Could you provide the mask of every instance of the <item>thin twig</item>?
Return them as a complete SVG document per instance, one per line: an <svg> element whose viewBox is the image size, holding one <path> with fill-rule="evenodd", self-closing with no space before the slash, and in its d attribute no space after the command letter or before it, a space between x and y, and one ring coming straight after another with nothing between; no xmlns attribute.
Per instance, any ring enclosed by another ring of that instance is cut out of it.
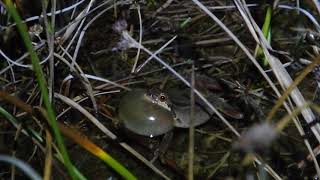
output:
<svg viewBox="0 0 320 180"><path fill-rule="evenodd" d="M162 6L158 8L152 15L152 17L155 17L157 13L161 12L162 10L170 6L170 4L174 1L172 0L168 0L162 5L160 5Z"/></svg>
<svg viewBox="0 0 320 180"><path fill-rule="evenodd" d="M120 93L119 92L121 91L119 90L115 90L113 91L109 91L97 93L94 94L95 98L97 96L108 94ZM88 97L75 97L74 100L79 104L84 101L88 99ZM64 110L64 111L57 115L57 119L61 119L59 118L61 117L70 110L73 108L71 107L69 107Z"/></svg>
<svg viewBox="0 0 320 180"><path fill-rule="evenodd" d="M318 0L312 0L318 12L318 15L320 15L320 5Z"/></svg>
<svg viewBox="0 0 320 180"><path fill-rule="evenodd" d="M93 18L88 22L81 32L74 54L72 58L72 62L71 63L70 68L76 65L76 60L79 48L83 37L88 27L99 17L105 13L113 7L114 6L109 6L109 7L104 9L104 10L99 13ZM96 111L96 112L98 111L96 102L93 96L92 89L91 85L89 84L88 84L90 87L90 91L91 89L89 96L90 94L93 103L93 107ZM78 70L80 68L79 66ZM81 74L83 74L82 72ZM89 83L89 80L88 82Z"/></svg>
<svg viewBox="0 0 320 180"><path fill-rule="evenodd" d="M136 8L138 13L139 21L139 42L141 45L142 41L142 36L143 32L142 23L141 12L139 3L138 5L137 3ZM134 73L140 56L140 50L142 49L138 48L137 50L137 54L136 55L134 64L132 68L131 73Z"/></svg>
<svg viewBox="0 0 320 180"><path fill-rule="evenodd" d="M175 40L177 36L175 36L172 38L167 42L160 48L154 53L156 55L162 52L162 50L168 46L169 44ZM137 73L140 72L143 67L154 58L151 56L145 61L143 61L145 62L141 64L136 70Z"/></svg>
<svg viewBox="0 0 320 180"><path fill-rule="evenodd" d="M82 31L80 35L77 43L74 52L71 64L72 68L73 67L75 62L77 58L78 53L82 40L84 32L83 34L82 32L84 31ZM86 8L81 12L81 16L77 16L80 17L84 15L84 14L88 13L91 7L95 1L96 0L91 0ZM78 34L80 31L86 19L86 17L84 17L81 21L76 32L73 37L76 37L78 36ZM69 48L73 42L71 40L68 46ZM76 24L78 23L74 24L75 25L71 27L75 28L78 25ZM81 34L83 35L81 37ZM65 39L65 38L66 37L62 38ZM66 48L67 50L69 49L67 48ZM89 22L88 24L90 24ZM75 38L71 38L73 39Z"/></svg>
<svg viewBox="0 0 320 180"><path fill-rule="evenodd" d="M93 89L90 82L87 77L79 75L82 74L84 74L80 66L76 63L75 64L75 68L71 66L71 63L70 63L64 58L58 54L56 53L54 53L54 56L58 58L63 62L70 68L71 72L75 72L78 76L83 78L80 78L82 83L86 89L92 103L93 107L97 113L97 109L98 110L96 101L93 95Z"/></svg>
<svg viewBox="0 0 320 180"><path fill-rule="evenodd" d="M54 11L55 13L53 14L57 15L62 13L67 12L74 9L75 8L83 3L86 0L81 0L81 1L71 5L71 6L64 8L60 10ZM30 17L22 21L24 23L36 20L43 18L43 15L39 15L41 16L36 16ZM6 27L4 28L10 28L16 26L16 23L11 23L13 24L10 24ZM52 12L50 13L46 13L47 16L52 16Z"/></svg>
<svg viewBox="0 0 320 180"><path fill-rule="evenodd" d="M188 180L192 180L194 179L193 174L194 165L193 167L194 158L194 136L195 132L194 128L195 114L195 99L194 95L195 79L195 66L193 62L192 67L191 81L190 96L191 97L190 100L191 107L190 118L189 137L188 163Z"/></svg>

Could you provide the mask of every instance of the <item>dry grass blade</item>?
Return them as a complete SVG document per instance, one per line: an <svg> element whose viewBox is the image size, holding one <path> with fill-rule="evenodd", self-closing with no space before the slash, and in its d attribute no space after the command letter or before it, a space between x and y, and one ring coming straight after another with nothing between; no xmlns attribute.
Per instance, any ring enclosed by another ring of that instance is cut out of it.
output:
<svg viewBox="0 0 320 180"><path fill-rule="evenodd" d="M292 113L285 116L281 119L279 121L276 126L276 130L280 132L281 131L288 125L291 119L294 119L295 116L299 114L303 111L303 109L311 107L314 108L319 113L320 111L318 111L320 109L317 107L318 106L311 103L306 103L304 106L296 108ZM320 168L318 162L316 158L316 156L308 140L306 139L304 139L304 143L305 143L307 148L309 152L310 158L313 162L316 170L317 171L317 175L320 176ZM301 135L304 135L304 131L303 134Z"/></svg>
<svg viewBox="0 0 320 180"><path fill-rule="evenodd" d="M69 39L69 36L75 31L78 26L78 24L81 28L81 26L84 22L85 18L84 20L84 15L89 11L92 5L92 3L96 0L91 0L86 8L80 13L79 14L75 20L75 23L74 23L70 26L69 27L64 34L61 39L61 43L62 43L68 39ZM72 39L68 46L69 47L70 47L72 43ZM74 33L76 34L72 37L74 38L76 37L78 33ZM77 20L77 19L81 19L81 22ZM80 22L81 25L79 25Z"/></svg>
<svg viewBox="0 0 320 180"><path fill-rule="evenodd" d="M99 81L107 83L113 85L113 86L121 88L125 90L130 91L130 88L124 86L120 84L114 82L107 79L91 75L87 74L81 74L82 77L84 77Z"/></svg>
<svg viewBox="0 0 320 180"><path fill-rule="evenodd" d="M109 94L119 93L121 91L119 90L115 90L113 91L109 91L105 92L97 93L94 94L95 98L97 96ZM88 99L88 97L82 97L78 96L74 98L75 102L79 103L79 104L84 101ZM71 107L69 107L64 110L64 111L57 115L57 119L61 119L59 118L61 117L73 108Z"/></svg>
<svg viewBox="0 0 320 180"><path fill-rule="evenodd" d="M168 0L162 5L160 6L162 7L160 7L154 12L152 16L154 16L152 17L156 16L156 14L160 12L164 9L170 6L170 4L174 1L172 0Z"/></svg>
<svg viewBox="0 0 320 180"><path fill-rule="evenodd" d="M279 108L283 103L293 89L298 86L298 85L312 70L316 65L320 63L320 59L319 57L314 61L304 69L304 70L294 81L286 90L282 96L278 99L273 107L270 111L266 119L270 121L273 117Z"/></svg>
<svg viewBox="0 0 320 180"><path fill-rule="evenodd" d="M108 129L99 121L90 113L85 109L77 103L72 100L69 98L60 94L56 93L54 94L56 98L60 99L60 100L76 109L89 119L92 123L96 125L98 128L112 139L115 140L117 138L115 134L114 134Z"/></svg>
<svg viewBox="0 0 320 180"><path fill-rule="evenodd" d="M51 3L52 3L51 14L52 12L51 23L49 24L48 18L46 13L48 5L47 3L49 2L45 1L42 1L42 11L44 19L44 21L46 29L47 42L49 50L49 54L47 58L49 59L49 70L48 87L49 99L52 103L53 93L54 85L53 87L54 79L54 58L53 54L54 50L54 41L55 21L55 16L54 12L56 11L56 0L52 0Z"/></svg>
<svg viewBox="0 0 320 180"><path fill-rule="evenodd" d="M71 66L71 64L64 58L58 54L54 53L54 56L58 58L63 62L69 67L70 67L72 73L73 72L75 73L79 76L77 77L82 77L81 80L82 83L86 89L92 103L95 110L97 111L97 104L95 99L93 95L93 89L90 82L86 76L82 76L79 74L83 74L83 72L80 66L76 63L75 62L75 67Z"/></svg>
<svg viewBox="0 0 320 180"><path fill-rule="evenodd" d="M142 25L142 21L141 14L140 5L136 5L137 13L138 11L139 23L139 42L141 45L142 41L143 29ZM134 73L136 71L136 67L140 56L140 50L142 49L138 48L137 53L136 55L134 64L132 68L131 73Z"/></svg>
<svg viewBox="0 0 320 180"><path fill-rule="evenodd" d="M319 15L320 15L320 5L319 1L315 0L312 0L317 10Z"/></svg>
<svg viewBox="0 0 320 180"><path fill-rule="evenodd" d="M191 78L190 99L191 108L190 117L189 137L189 142L188 161L188 178L189 180L193 180L194 178L193 170L194 168L194 134L195 130L194 130L195 112L195 99L194 95L195 79L195 67L193 63L192 65L192 73Z"/></svg>
<svg viewBox="0 0 320 180"><path fill-rule="evenodd" d="M46 148L45 150L46 154L44 170L44 175L43 179L46 180L50 180L51 178L52 161L52 137L49 131L47 129L46 131Z"/></svg>
<svg viewBox="0 0 320 180"><path fill-rule="evenodd" d="M288 6L286 5L278 5L278 8L286 9L290 9L297 10L300 12L301 12L306 16L309 18L309 19L314 25L317 31L320 32L320 26L318 22L314 16L312 16L312 14L306 10L301 8Z"/></svg>
<svg viewBox="0 0 320 180"><path fill-rule="evenodd" d="M31 169L30 165L20 160L13 157L12 157L5 155L0 155L0 162L3 162L15 165L17 167L23 171L30 178L34 180L40 180L42 179L38 173L32 168Z"/></svg>
<svg viewBox="0 0 320 180"><path fill-rule="evenodd" d="M218 164L208 177L211 178L213 178L216 173L217 173L218 169L222 167L226 162L230 155L230 152L227 152L220 160L218 163Z"/></svg>
<svg viewBox="0 0 320 180"><path fill-rule="evenodd" d="M80 47L82 41L86 31L95 20L102 15L111 9L112 9L113 6L112 5L106 8L102 11L99 13L87 23L83 29L80 28L82 28L84 21L85 23L85 18L82 20L77 30L76 35L73 36L76 37L76 36L80 31L81 30L81 32L78 39L76 46L76 48L73 55L71 65L73 67L77 59L78 54ZM87 8L88 12L91 6L91 2L93 3L95 1L91 1L90 3Z"/></svg>
<svg viewBox="0 0 320 180"><path fill-rule="evenodd" d="M162 52L164 48L165 48L175 40L177 36L175 36L172 38L167 42L160 48L156 51L155 50L154 55L156 55L160 53L161 53L161 50ZM149 62L154 58L151 56L139 66L138 67L136 70L137 73Z"/></svg>

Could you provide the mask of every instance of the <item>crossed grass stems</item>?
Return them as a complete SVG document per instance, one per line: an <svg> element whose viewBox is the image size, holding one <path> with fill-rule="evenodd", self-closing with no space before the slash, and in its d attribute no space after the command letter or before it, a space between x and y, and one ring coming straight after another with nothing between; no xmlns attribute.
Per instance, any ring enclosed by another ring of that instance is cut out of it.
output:
<svg viewBox="0 0 320 180"><path fill-rule="evenodd" d="M62 54L55 53L53 41L55 38L55 33L47 34L49 53L45 60L49 61L51 65L49 83L49 97L53 97L52 84L54 77L52 69L53 67L52 63L54 57L60 60L70 67L70 72L78 73L82 80L95 110L97 111L97 106L94 97L96 95L90 83L89 79L100 81L110 84L123 89L128 90L125 86L109 80L88 74L84 74L80 67L76 61L79 53L80 45L87 30L94 21L115 6L125 3L131 3L131 1L119 1L112 5L112 1L106 1L91 9L95 0L91 0L86 8L76 17L74 21L64 28L65 32L62 36L62 41L66 41L71 38L65 49L60 43L58 46L62 50ZM211 103L207 101L201 93L196 89L169 65L157 56L165 48L177 37L175 36L154 53L153 53L142 45L142 23L140 11L140 7L136 5L139 16L140 31L139 29L139 42L133 39L127 31L121 31L121 37L128 39L129 47L138 49L132 72L140 71L150 60L154 59L161 64L186 85L190 88L193 93L200 97L208 106L236 136L240 137L240 133L217 111ZM261 47L282 88L285 90L292 84L292 80L284 68L279 63L280 61L269 53L269 50L272 49L251 16L247 6L241 1L235 1L236 7L240 13L254 38ZM196 5L209 16L233 39L249 58L264 77L275 92L278 97L282 97L278 89L267 75L251 53L233 33L205 6L196 0L192 0ZM168 178L163 173L150 163L142 156L135 152L131 147L124 145L123 147L132 153L145 163L152 169L163 177ZM297 88L291 91L291 96L298 107L303 107L306 103ZM89 119L105 133L112 139L117 138L112 132L108 132L103 125L98 122L89 112L85 112L86 116L91 116ZM261 165L276 179L282 179L269 165L262 163L258 158L254 158L256 162ZM149 59L142 65L135 69L138 62L140 49L150 55ZM4 70L0 74L4 73L10 69L13 79L15 76L11 67L15 64L21 62L27 55L20 57L18 62L11 60L7 57L5 57L8 61L9 66ZM314 117L313 113L306 107L302 113L307 122L313 121ZM86 17L90 14L105 6L110 4L110 6L104 9L93 18L89 22L85 24ZM299 125L298 120L294 117L294 122L301 135L304 135L304 131ZM319 127L315 126L312 130L320 143ZM78 36L75 50L73 55L69 54L69 50L76 40ZM291 104L283 103L289 114L291 114L293 108ZM313 153L310 144L306 139L305 143L311 155ZM55 10L51 12L51 19L54 23ZM54 95L68 104L66 100L62 100L62 96L57 93ZM45 20L46 28L49 28L48 18L44 18ZM320 175L318 166L315 159L314 160L318 175ZM313 23L312 16L307 15ZM317 29L319 30L319 26L314 22ZM81 0L78 4L84 3ZM46 44L41 44L38 46L43 46ZM82 109L78 106L78 110ZM70 63L67 59L72 61ZM2 55L5 54L1 51ZM76 5L71 7L77 7Z"/></svg>

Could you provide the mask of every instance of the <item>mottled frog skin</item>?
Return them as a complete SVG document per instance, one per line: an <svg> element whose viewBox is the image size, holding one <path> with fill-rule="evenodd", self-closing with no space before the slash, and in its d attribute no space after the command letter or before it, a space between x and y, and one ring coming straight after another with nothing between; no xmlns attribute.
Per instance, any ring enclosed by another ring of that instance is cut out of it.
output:
<svg viewBox="0 0 320 180"><path fill-rule="evenodd" d="M171 108L175 115L175 127L184 128L189 128L191 124L190 121L191 121L190 116L191 116L190 93L190 89L182 91L177 89L170 89L168 93L169 96L171 101ZM210 111L207 107L200 99L196 98L195 100L194 119L194 126L198 126L203 124L207 122L210 118L212 113L210 115Z"/></svg>

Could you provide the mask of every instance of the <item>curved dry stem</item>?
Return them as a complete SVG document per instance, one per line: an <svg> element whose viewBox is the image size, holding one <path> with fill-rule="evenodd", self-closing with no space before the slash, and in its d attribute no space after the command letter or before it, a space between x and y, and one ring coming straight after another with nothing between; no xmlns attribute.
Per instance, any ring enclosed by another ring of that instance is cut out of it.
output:
<svg viewBox="0 0 320 180"><path fill-rule="evenodd" d="M121 91L119 90L116 90L112 91L102 92L94 94L95 98L97 96L109 94L119 93ZM88 99L88 97L86 97L76 96L74 99L76 103L80 104L82 102ZM69 107L64 110L64 111L57 115L57 119L59 119L61 117L70 110L71 110L72 107Z"/></svg>
<svg viewBox="0 0 320 180"><path fill-rule="evenodd" d="M71 72L75 72L78 76L79 78L80 76L81 81L86 89L89 96L92 102L93 106L97 113L97 104L95 99L93 95L93 89L89 80L85 76L81 76L81 74L84 74L80 66L76 63L75 64L75 68L64 58L58 54L54 53L54 56L58 58L63 62L70 67Z"/></svg>
<svg viewBox="0 0 320 180"><path fill-rule="evenodd" d="M74 66L75 62L77 58L78 52L80 48L80 46L86 31L95 20L97 19L109 10L113 8L113 5L110 6L106 8L102 11L99 13L89 21L81 31L78 41L76 45L72 59L71 66ZM85 22L85 17L81 22L74 36L75 37L76 37L82 27L84 22ZM91 6L86 7L88 8L87 10L88 12ZM107 1L109 2L112 0ZM87 11L86 13L88 13ZM70 43L71 45L71 42Z"/></svg>
<svg viewBox="0 0 320 180"><path fill-rule="evenodd" d="M140 7L139 3L138 5L137 3L136 8L138 13L139 21L139 42L141 45L142 41L142 33L143 35L142 21ZM137 53L136 55L134 64L132 68L131 73L134 73L140 56L140 50L142 49L138 48Z"/></svg>
<svg viewBox="0 0 320 180"><path fill-rule="evenodd" d="M154 55L156 55L162 52L164 48L166 48L169 44L175 40L177 36L175 36L168 41L160 48L155 52L154 51ZM145 65L150 62L153 58L151 55L150 57L139 66L138 67L136 70L137 73L140 72Z"/></svg>

